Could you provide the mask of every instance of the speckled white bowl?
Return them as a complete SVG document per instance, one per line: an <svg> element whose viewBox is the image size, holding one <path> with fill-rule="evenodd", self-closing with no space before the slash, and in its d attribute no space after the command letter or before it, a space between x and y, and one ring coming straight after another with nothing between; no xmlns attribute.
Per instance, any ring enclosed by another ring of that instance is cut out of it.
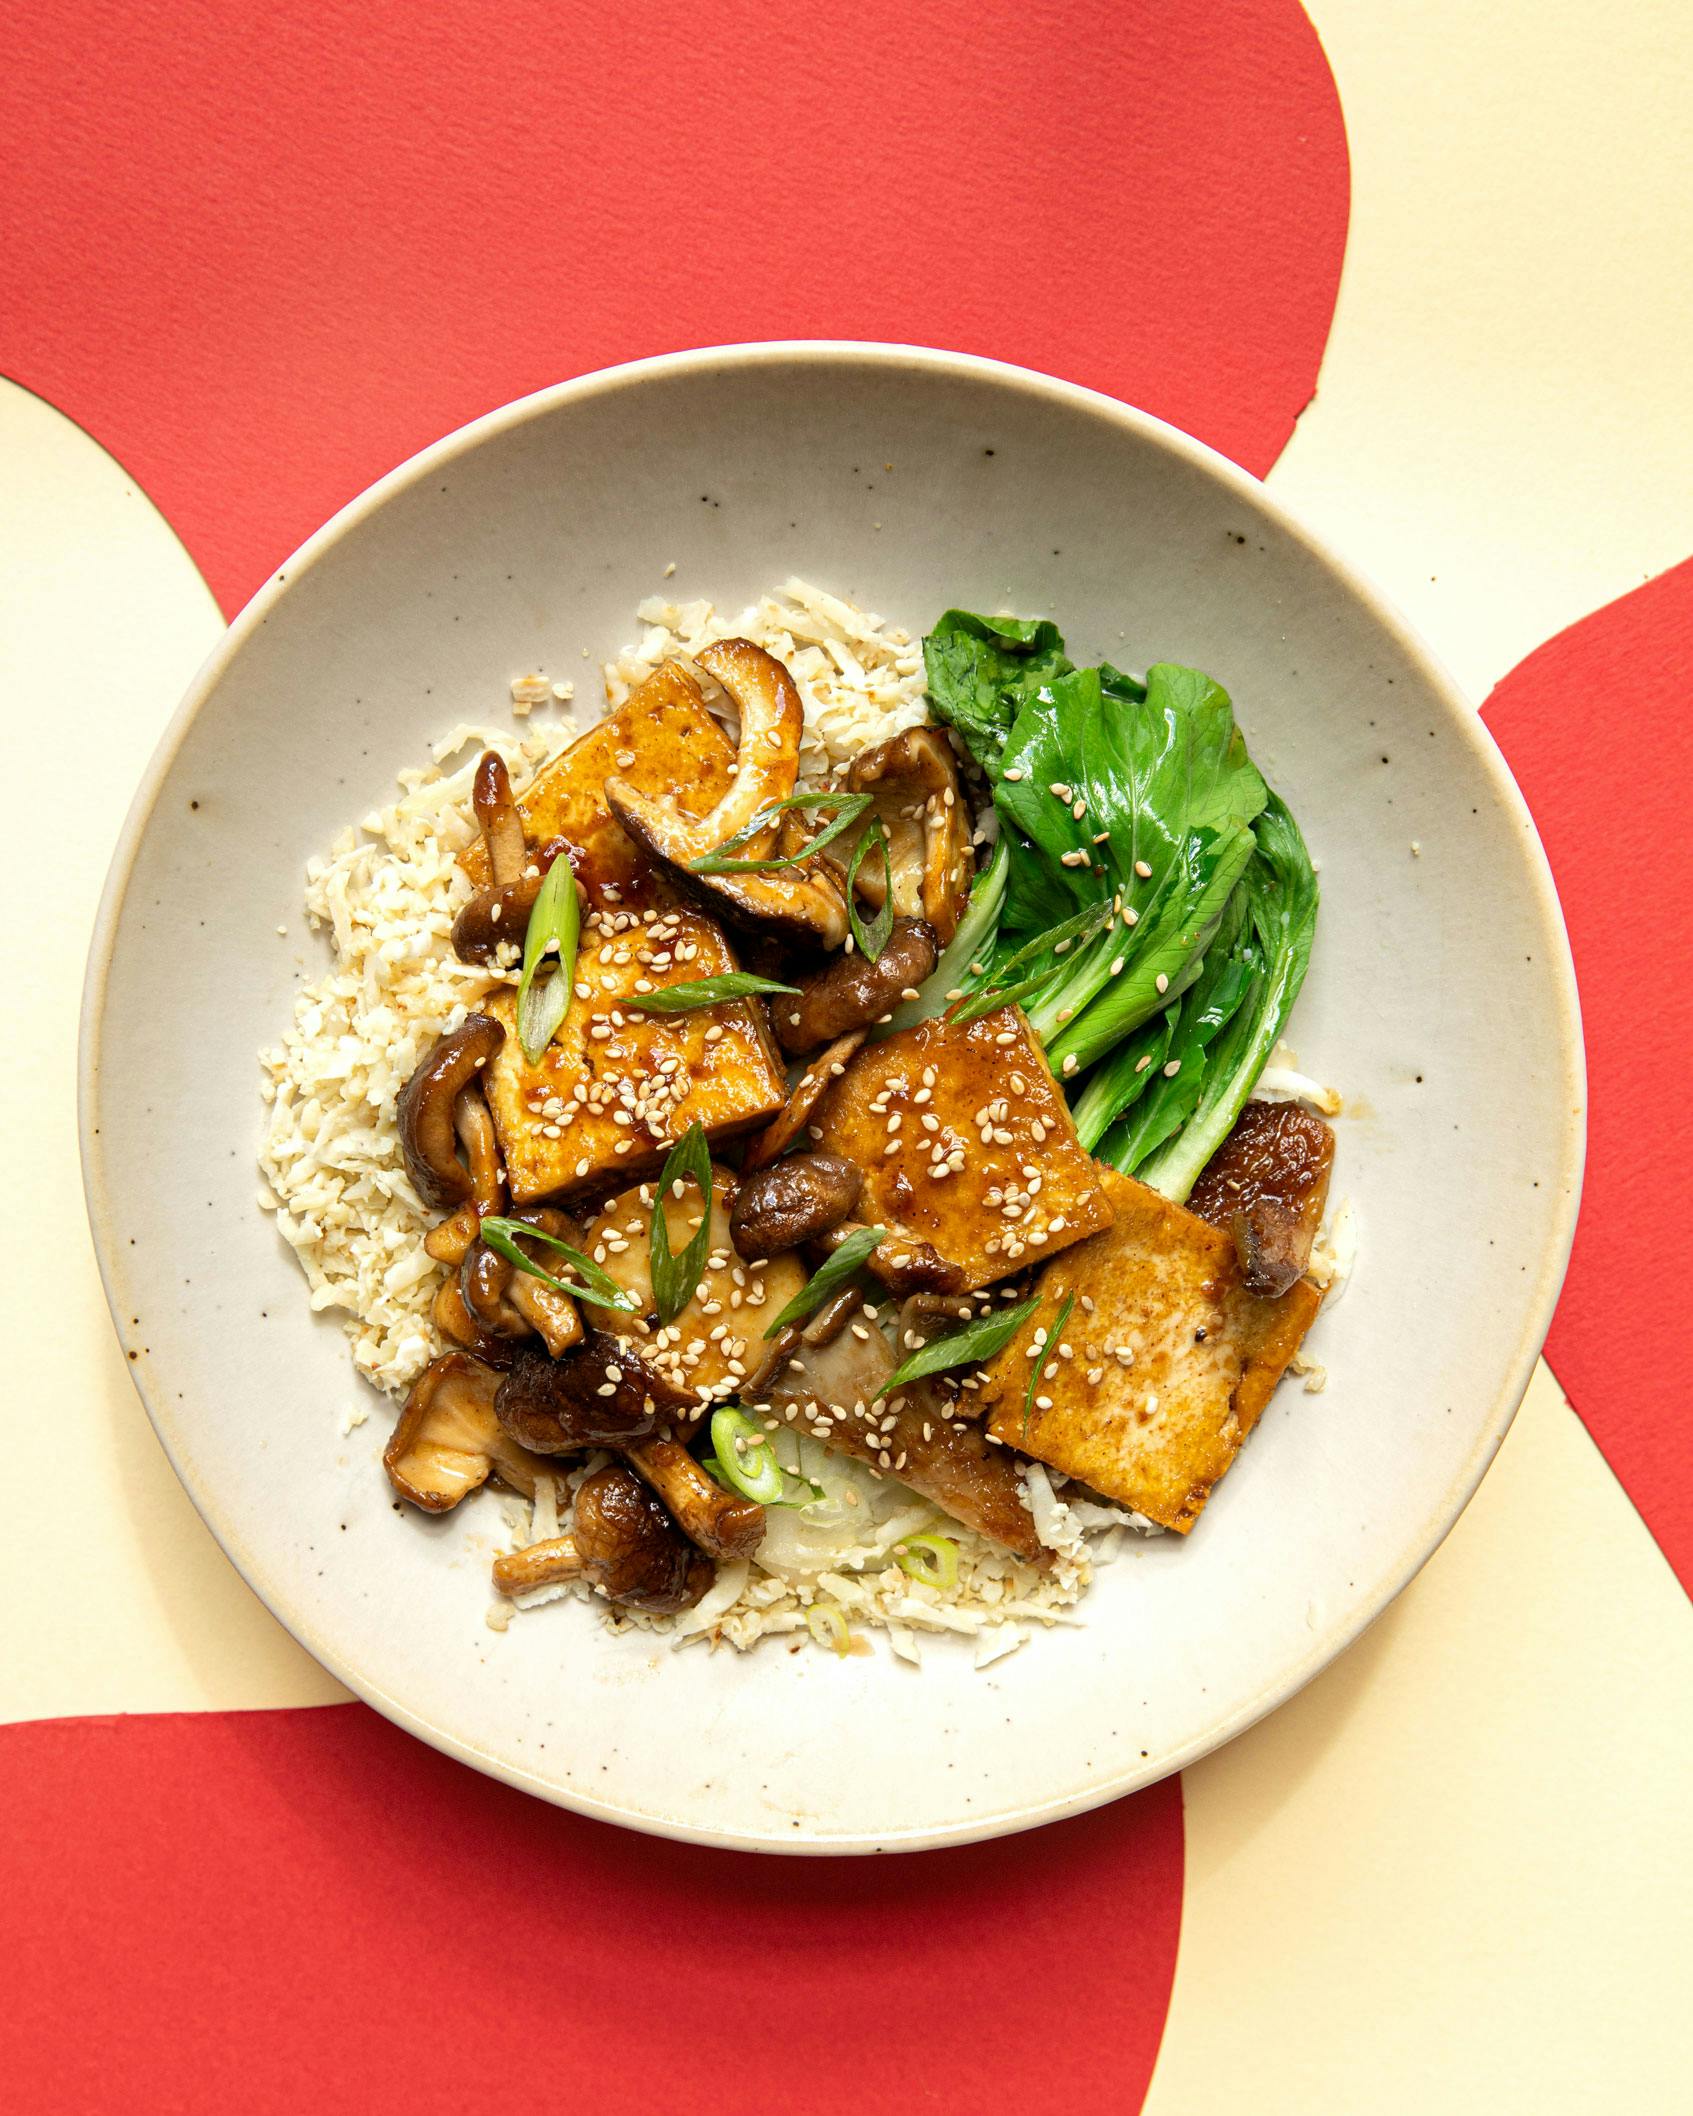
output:
<svg viewBox="0 0 1693 2116"><path fill-rule="evenodd" d="M908 348L797 343L674 355L562 385L490 415L403 466L338 515L254 598L197 679L145 777L117 849L91 952L82 1047L82 1132L89 1206L109 1299L144 1402L184 1484L237 1567L306 1648L381 1711L450 1754L562 1804L640 1828L719 1844L823 1852L934 1846L1026 1827L1109 1800L1199 1757L1289 1696L1362 1631L1438 1546L1495 1452L1527 1382L1562 1277L1578 1196L1585 1098L1576 1002L1563 924L1531 821L1484 728L1404 623L1245 475L1192 440L1099 395L996 364ZM773 1646L747 1657L610 1636L574 1604L488 1630L489 1501L437 1522L395 1511L378 1463L387 1416L339 1437L356 1381L336 1322L310 1314L295 1261L255 1206L256 1052L289 1015L304 860L375 803L450 722L484 715L521 668L590 670L634 631L633 608L674 560L673 592L735 604L795 571L920 630L948 604L1052 613L1079 659L1195 662L1230 687L1255 754L1300 818L1322 870L1323 917L1292 1036L1305 1063L1346 1092L1336 1190L1354 1200L1363 1244L1354 1283L1313 1334L1327 1392L1284 1388L1191 1539L1146 1542L1101 1574L1080 1626L1054 1631L979 1674L966 1647L930 1646L925 1670Z"/></svg>

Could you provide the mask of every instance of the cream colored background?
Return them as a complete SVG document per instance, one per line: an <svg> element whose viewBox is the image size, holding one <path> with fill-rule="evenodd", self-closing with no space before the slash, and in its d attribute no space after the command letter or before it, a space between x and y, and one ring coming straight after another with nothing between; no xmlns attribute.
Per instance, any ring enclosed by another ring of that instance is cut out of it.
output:
<svg viewBox="0 0 1693 2116"><path fill-rule="evenodd" d="M1544 1367L1491 1476L1444 1549L1363 1643L1280 1714L1185 1776L1189 1860L1181 1957L1149 2114L1350 2112L1667 2110L1685 2104L1693 1860L1686 1759L1693 1747L1693 1612ZM1398 598L1475 696L1562 625L1693 552L1693 293L1684 244L1693 198L1693 9L1678 0L1601 7L1589 0L1313 0L1348 119L1354 218L1323 384L1271 484ZM11 1489L52 1492L50 1507L13 1510L0 1554L8 1649L0 1661L0 1717L323 1702L342 1694L253 1601L182 1497L131 1392L95 1279L75 1171L74 1039L83 950L109 844L157 732L221 626L209 596L171 532L108 456L38 399L0 383L0 694L18 812L14 868L33 914L0 930L9 988L32 997L0 1125L32 1224L0 1280L7 1340L21 1354L7 1450ZM40 799L71 719L98 738L79 747L75 833Z"/></svg>

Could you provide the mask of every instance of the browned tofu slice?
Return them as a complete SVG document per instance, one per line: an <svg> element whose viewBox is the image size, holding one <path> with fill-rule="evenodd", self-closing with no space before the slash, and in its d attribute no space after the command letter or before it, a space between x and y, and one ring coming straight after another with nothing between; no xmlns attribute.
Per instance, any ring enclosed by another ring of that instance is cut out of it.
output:
<svg viewBox="0 0 1693 2116"><path fill-rule="evenodd" d="M656 1204L654 1183L639 1184L608 1200L584 1230L584 1248L619 1286L639 1299L639 1313L628 1322L606 1310L595 1310L595 1325L629 1342L641 1358L703 1406L733 1398L744 1389L757 1385L782 1357L764 1333L805 1284L808 1271L792 1253L749 1264L733 1250L728 1216L739 1184L732 1170L714 1165L710 1244L704 1272L691 1302L667 1325L659 1324L651 1299L651 1224ZM679 1257L700 1225L701 1198L691 1182L680 1199L668 1196L663 1203L672 1253Z"/></svg>
<svg viewBox="0 0 1693 2116"><path fill-rule="evenodd" d="M731 786L735 747L706 707L698 687L677 665L666 663L634 691L622 706L592 727L531 781L517 802L526 841L536 847L564 839L588 907L644 907L669 902L672 895L608 809L604 791L607 778L618 777L692 815L705 815ZM467 851L462 864L478 887L487 877L486 851L480 840Z"/></svg>
<svg viewBox="0 0 1693 2116"><path fill-rule="evenodd" d="M1045 1268L1038 1283L1042 1310L985 1372L981 1394L993 1436L1069 1474L1168 1528L1186 1534L1259 1417L1320 1306L1321 1292L1305 1279L1274 1299L1246 1292L1231 1236L1141 1184L1107 1169L1105 1177L1115 1214L1113 1226ZM1076 1297L1058 1348L1047 1347L1026 1424L1032 1331L1055 1325L1064 1298Z"/></svg>
<svg viewBox="0 0 1693 2116"><path fill-rule="evenodd" d="M962 1026L932 1019L860 1050L821 1103L812 1128L824 1149L847 1156L865 1172L858 1217L912 1241L924 1241L963 1268L965 1290L979 1288L1037 1263L1109 1225L1112 1215L1098 1167L1081 1147L1066 1103L1020 1009L1006 1006Z"/></svg>
<svg viewBox="0 0 1693 2116"><path fill-rule="evenodd" d="M552 1043L535 1067L525 1059L515 1031L515 991L505 987L483 1005L508 1031L486 1070L485 1085L513 1198L518 1205L600 1189L656 1171L670 1145L697 1119L715 1144L762 1125L785 1104L785 1076L758 1003L741 1001L668 1016L652 1016L626 1004L634 993L732 972L739 966L720 929L701 913L677 908L645 915L600 911L583 919L571 1002Z"/></svg>

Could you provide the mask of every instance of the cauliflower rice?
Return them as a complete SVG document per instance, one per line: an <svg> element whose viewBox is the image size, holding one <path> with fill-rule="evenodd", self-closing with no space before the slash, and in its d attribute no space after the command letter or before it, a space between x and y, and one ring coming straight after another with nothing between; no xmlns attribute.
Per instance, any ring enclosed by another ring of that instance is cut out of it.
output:
<svg viewBox="0 0 1693 2116"><path fill-rule="evenodd" d="M477 836L469 790L479 754L497 749L519 789L577 737L572 686L524 673L510 685L518 729L459 724L434 744L431 764L399 773L400 797L347 830L306 869L305 912L332 943L333 966L296 996L292 1026L261 1058L267 1115L259 1199L306 1273L313 1310L338 1311L360 1376L397 1402L444 1344L430 1316L445 1270L421 1246L430 1225L404 1170L395 1121L397 1094L434 1040L456 1028L492 983L517 974L459 963L449 944L454 917L470 891L457 856ZM923 1638L949 1632L971 1639L979 1668L1022 1645L1032 1625L1074 1620L1073 1607L1128 1531L1157 1532L1144 1518L1072 1493L1037 1463L1024 1473L1031 1513L1056 1562L1042 1573L947 1517L906 1487L789 1430L774 1439L784 1466L822 1485L825 1497L803 1508L774 1508L756 1560L721 1564L715 1586L695 1608L671 1619L600 1608L608 1624L668 1631L677 1645L702 1638L744 1649L767 1637L806 1632L813 1608L833 1603L854 1630L882 1629L899 1659L920 1664ZM662 662L731 635L751 637L788 665L804 703L802 774L815 780L868 745L926 718L921 644L905 631L793 578L752 607L728 617L706 601L644 600L641 637L604 667L607 701L615 707ZM508 1496L503 1510L514 1548L557 1533L580 1481L610 1457L598 1454L556 1478L541 1477L533 1503ZM958 1581L944 1592L907 1576L894 1553L906 1536L941 1530L959 1547ZM487 1620L503 1630L514 1607L595 1593L578 1582L495 1604ZM363 1424L369 1401L350 1402L342 1430Z"/></svg>

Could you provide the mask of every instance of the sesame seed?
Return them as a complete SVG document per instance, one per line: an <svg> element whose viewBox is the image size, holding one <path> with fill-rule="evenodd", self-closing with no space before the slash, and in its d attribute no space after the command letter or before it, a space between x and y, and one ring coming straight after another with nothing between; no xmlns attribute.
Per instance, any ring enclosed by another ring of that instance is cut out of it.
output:
<svg viewBox="0 0 1693 2116"><path fill-rule="evenodd" d="M1182 1061L1175 1059L1165 1064L1162 1070L1165 1077L1173 1078L1180 1072Z"/></svg>
<svg viewBox="0 0 1693 2116"><path fill-rule="evenodd" d="M1155 988L1160 995L1168 991L1169 979L1167 974L1160 972L1155 979Z"/></svg>
<svg viewBox="0 0 1693 2116"><path fill-rule="evenodd" d="M1013 767L1004 771L1002 775L1004 780L1014 783L1021 781L1025 775L1021 768Z"/></svg>
<svg viewBox="0 0 1693 2116"><path fill-rule="evenodd" d="M1075 1054L1071 1053L1064 1058L1061 1069L1063 1075L1067 1077L1075 1073L1078 1069L1078 1060Z"/></svg>
<svg viewBox="0 0 1693 2116"><path fill-rule="evenodd" d="M1149 863L1144 860L1137 860L1134 864L1134 872L1142 879L1150 878L1153 871Z"/></svg>

